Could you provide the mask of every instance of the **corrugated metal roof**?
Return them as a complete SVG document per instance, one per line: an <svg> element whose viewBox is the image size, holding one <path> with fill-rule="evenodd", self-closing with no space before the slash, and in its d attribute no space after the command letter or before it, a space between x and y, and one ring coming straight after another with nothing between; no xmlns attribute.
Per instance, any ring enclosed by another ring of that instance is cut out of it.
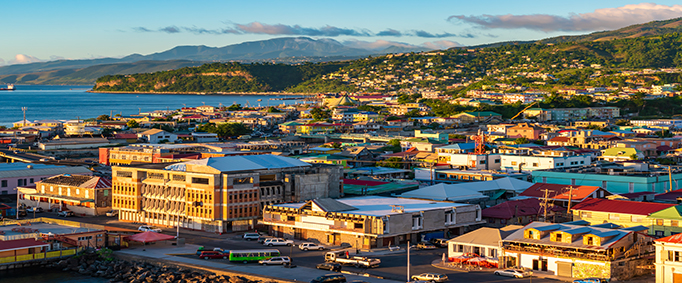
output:
<svg viewBox="0 0 682 283"><path fill-rule="evenodd" d="M38 166L37 164L32 166L34 168L28 168L30 164L20 163L24 166L18 166L11 168L4 168L0 169L0 179L9 178L15 178L37 176L50 176L64 174L84 174L91 175L92 171L84 167L76 166L77 167L61 166L46 165Z"/></svg>
<svg viewBox="0 0 682 283"><path fill-rule="evenodd" d="M186 165L190 164L207 166L223 172L236 171L261 170L272 169L298 167L310 167L310 164L296 159L268 154L266 155L227 156L223 157L213 157L202 159L189 161L175 164L165 167L166 170L179 171L186 171Z"/></svg>
<svg viewBox="0 0 682 283"><path fill-rule="evenodd" d="M621 200L595 199L589 198L572 207L573 210L590 211L604 212L628 214L639 215L648 215L652 213L660 211L667 208L675 206L675 204L652 203L648 202L627 201Z"/></svg>
<svg viewBox="0 0 682 283"><path fill-rule="evenodd" d="M682 244L682 234L677 234L673 235L656 240L656 242L665 242L669 243Z"/></svg>

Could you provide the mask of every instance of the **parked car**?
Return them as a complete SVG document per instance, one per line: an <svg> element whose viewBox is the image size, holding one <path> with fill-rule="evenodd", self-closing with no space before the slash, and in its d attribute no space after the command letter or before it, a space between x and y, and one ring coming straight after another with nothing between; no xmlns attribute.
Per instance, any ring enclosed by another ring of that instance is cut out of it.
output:
<svg viewBox="0 0 682 283"><path fill-rule="evenodd" d="M118 211L116 210L112 210L107 212L106 213L105 215L109 217L114 217L118 215Z"/></svg>
<svg viewBox="0 0 682 283"><path fill-rule="evenodd" d="M229 255L218 251L202 251L199 255L200 258L207 259L220 259L218 258L227 259Z"/></svg>
<svg viewBox="0 0 682 283"><path fill-rule="evenodd" d="M414 247L417 249L423 250L428 249L434 249L438 248L434 245L427 242L420 242Z"/></svg>
<svg viewBox="0 0 682 283"><path fill-rule="evenodd" d="M270 239L266 239L263 243L263 245L268 246L289 246L293 245L293 241L291 240L287 240L280 238L268 238Z"/></svg>
<svg viewBox="0 0 682 283"><path fill-rule="evenodd" d="M30 207L26 209L27 212L32 213L40 213L44 211L41 207Z"/></svg>
<svg viewBox="0 0 682 283"><path fill-rule="evenodd" d="M316 267L317 269L330 270L328 271L340 272L342 268L342 265L338 263L332 262L325 262L323 263L317 264Z"/></svg>
<svg viewBox="0 0 682 283"><path fill-rule="evenodd" d="M242 238L249 241L254 240L258 241L260 238L260 234L256 233L244 233L242 236Z"/></svg>
<svg viewBox="0 0 682 283"><path fill-rule="evenodd" d="M291 259L287 256L280 256L276 257L273 257L268 259L262 260L259 261L259 264L263 265L282 264L289 264L291 263Z"/></svg>
<svg viewBox="0 0 682 283"><path fill-rule="evenodd" d="M324 250L324 247L320 245L314 243L308 242L306 242L299 245L299 249L306 251L311 250Z"/></svg>
<svg viewBox="0 0 682 283"><path fill-rule="evenodd" d="M611 280L603 278L602 278L586 278L582 279L578 279L573 281L573 283L607 283Z"/></svg>
<svg viewBox="0 0 682 283"><path fill-rule="evenodd" d="M532 275L532 272L518 269L506 269L504 270L496 270L493 274L500 276L505 276L509 277L522 278L527 277Z"/></svg>
<svg viewBox="0 0 682 283"><path fill-rule="evenodd" d="M346 282L346 277L341 274L329 274L321 276L320 276L310 281L310 283L341 283Z"/></svg>
<svg viewBox="0 0 682 283"><path fill-rule="evenodd" d="M447 239L439 238L435 238L430 240L430 242L436 246L441 248L446 247L447 247L448 244L447 243L448 240Z"/></svg>
<svg viewBox="0 0 682 283"><path fill-rule="evenodd" d="M65 217L70 217L74 216L74 213L73 212L68 210L63 210L65 211L60 211L58 214L58 216Z"/></svg>
<svg viewBox="0 0 682 283"><path fill-rule="evenodd" d="M162 230L158 228L152 227L154 226L143 225L139 227L138 226L138 231L146 232L149 231L158 233L162 232Z"/></svg>
<svg viewBox="0 0 682 283"><path fill-rule="evenodd" d="M415 281L418 280L422 281L439 282L444 282L448 280L448 278L446 275L437 273L422 273L422 274L411 276L411 280Z"/></svg>

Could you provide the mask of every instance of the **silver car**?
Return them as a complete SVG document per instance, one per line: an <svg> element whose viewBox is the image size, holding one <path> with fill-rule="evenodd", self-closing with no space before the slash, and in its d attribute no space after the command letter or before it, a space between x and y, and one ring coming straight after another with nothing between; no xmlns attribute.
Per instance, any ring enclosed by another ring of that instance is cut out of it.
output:
<svg viewBox="0 0 682 283"><path fill-rule="evenodd" d="M527 277L532 275L532 273L533 272L516 269L507 269L503 270L496 270L493 274L500 276L505 276L509 277L522 278Z"/></svg>

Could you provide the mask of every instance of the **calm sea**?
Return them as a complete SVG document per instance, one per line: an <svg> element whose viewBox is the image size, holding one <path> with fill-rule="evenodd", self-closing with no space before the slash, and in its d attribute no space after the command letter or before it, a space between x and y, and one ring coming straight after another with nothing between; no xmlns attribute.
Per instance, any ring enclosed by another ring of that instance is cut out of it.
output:
<svg viewBox="0 0 682 283"><path fill-rule="evenodd" d="M109 279L81 275L77 273L65 272L57 269L34 267L24 268L4 271L0 271L0 283L80 283L100 283L109 282Z"/></svg>
<svg viewBox="0 0 682 283"><path fill-rule="evenodd" d="M156 94L127 94L87 93L93 86L86 86L17 85L15 91L0 91L0 125L6 126L23 119L22 107L27 107L26 116L27 120L55 119L60 120L93 118L103 114L116 114L129 115L157 110L178 109L184 106L195 107L203 104L215 106L224 105L228 106L234 103L245 105L248 103L253 106L273 106L283 104L291 105L299 101L293 100L270 100L270 98L287 97L292 96L238 95L178 95Z"/></svg>

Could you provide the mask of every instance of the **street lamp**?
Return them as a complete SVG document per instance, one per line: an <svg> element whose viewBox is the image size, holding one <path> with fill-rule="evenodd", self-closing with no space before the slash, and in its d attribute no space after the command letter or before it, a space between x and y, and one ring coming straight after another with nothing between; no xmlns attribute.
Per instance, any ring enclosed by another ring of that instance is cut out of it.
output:
<svg viewBox="0 0 682 283"><path fill-rule="evenodd" d="M409 282L411 281L410 274L410 242L408 239L407 244L407 281L405 282Z"/></svg>

